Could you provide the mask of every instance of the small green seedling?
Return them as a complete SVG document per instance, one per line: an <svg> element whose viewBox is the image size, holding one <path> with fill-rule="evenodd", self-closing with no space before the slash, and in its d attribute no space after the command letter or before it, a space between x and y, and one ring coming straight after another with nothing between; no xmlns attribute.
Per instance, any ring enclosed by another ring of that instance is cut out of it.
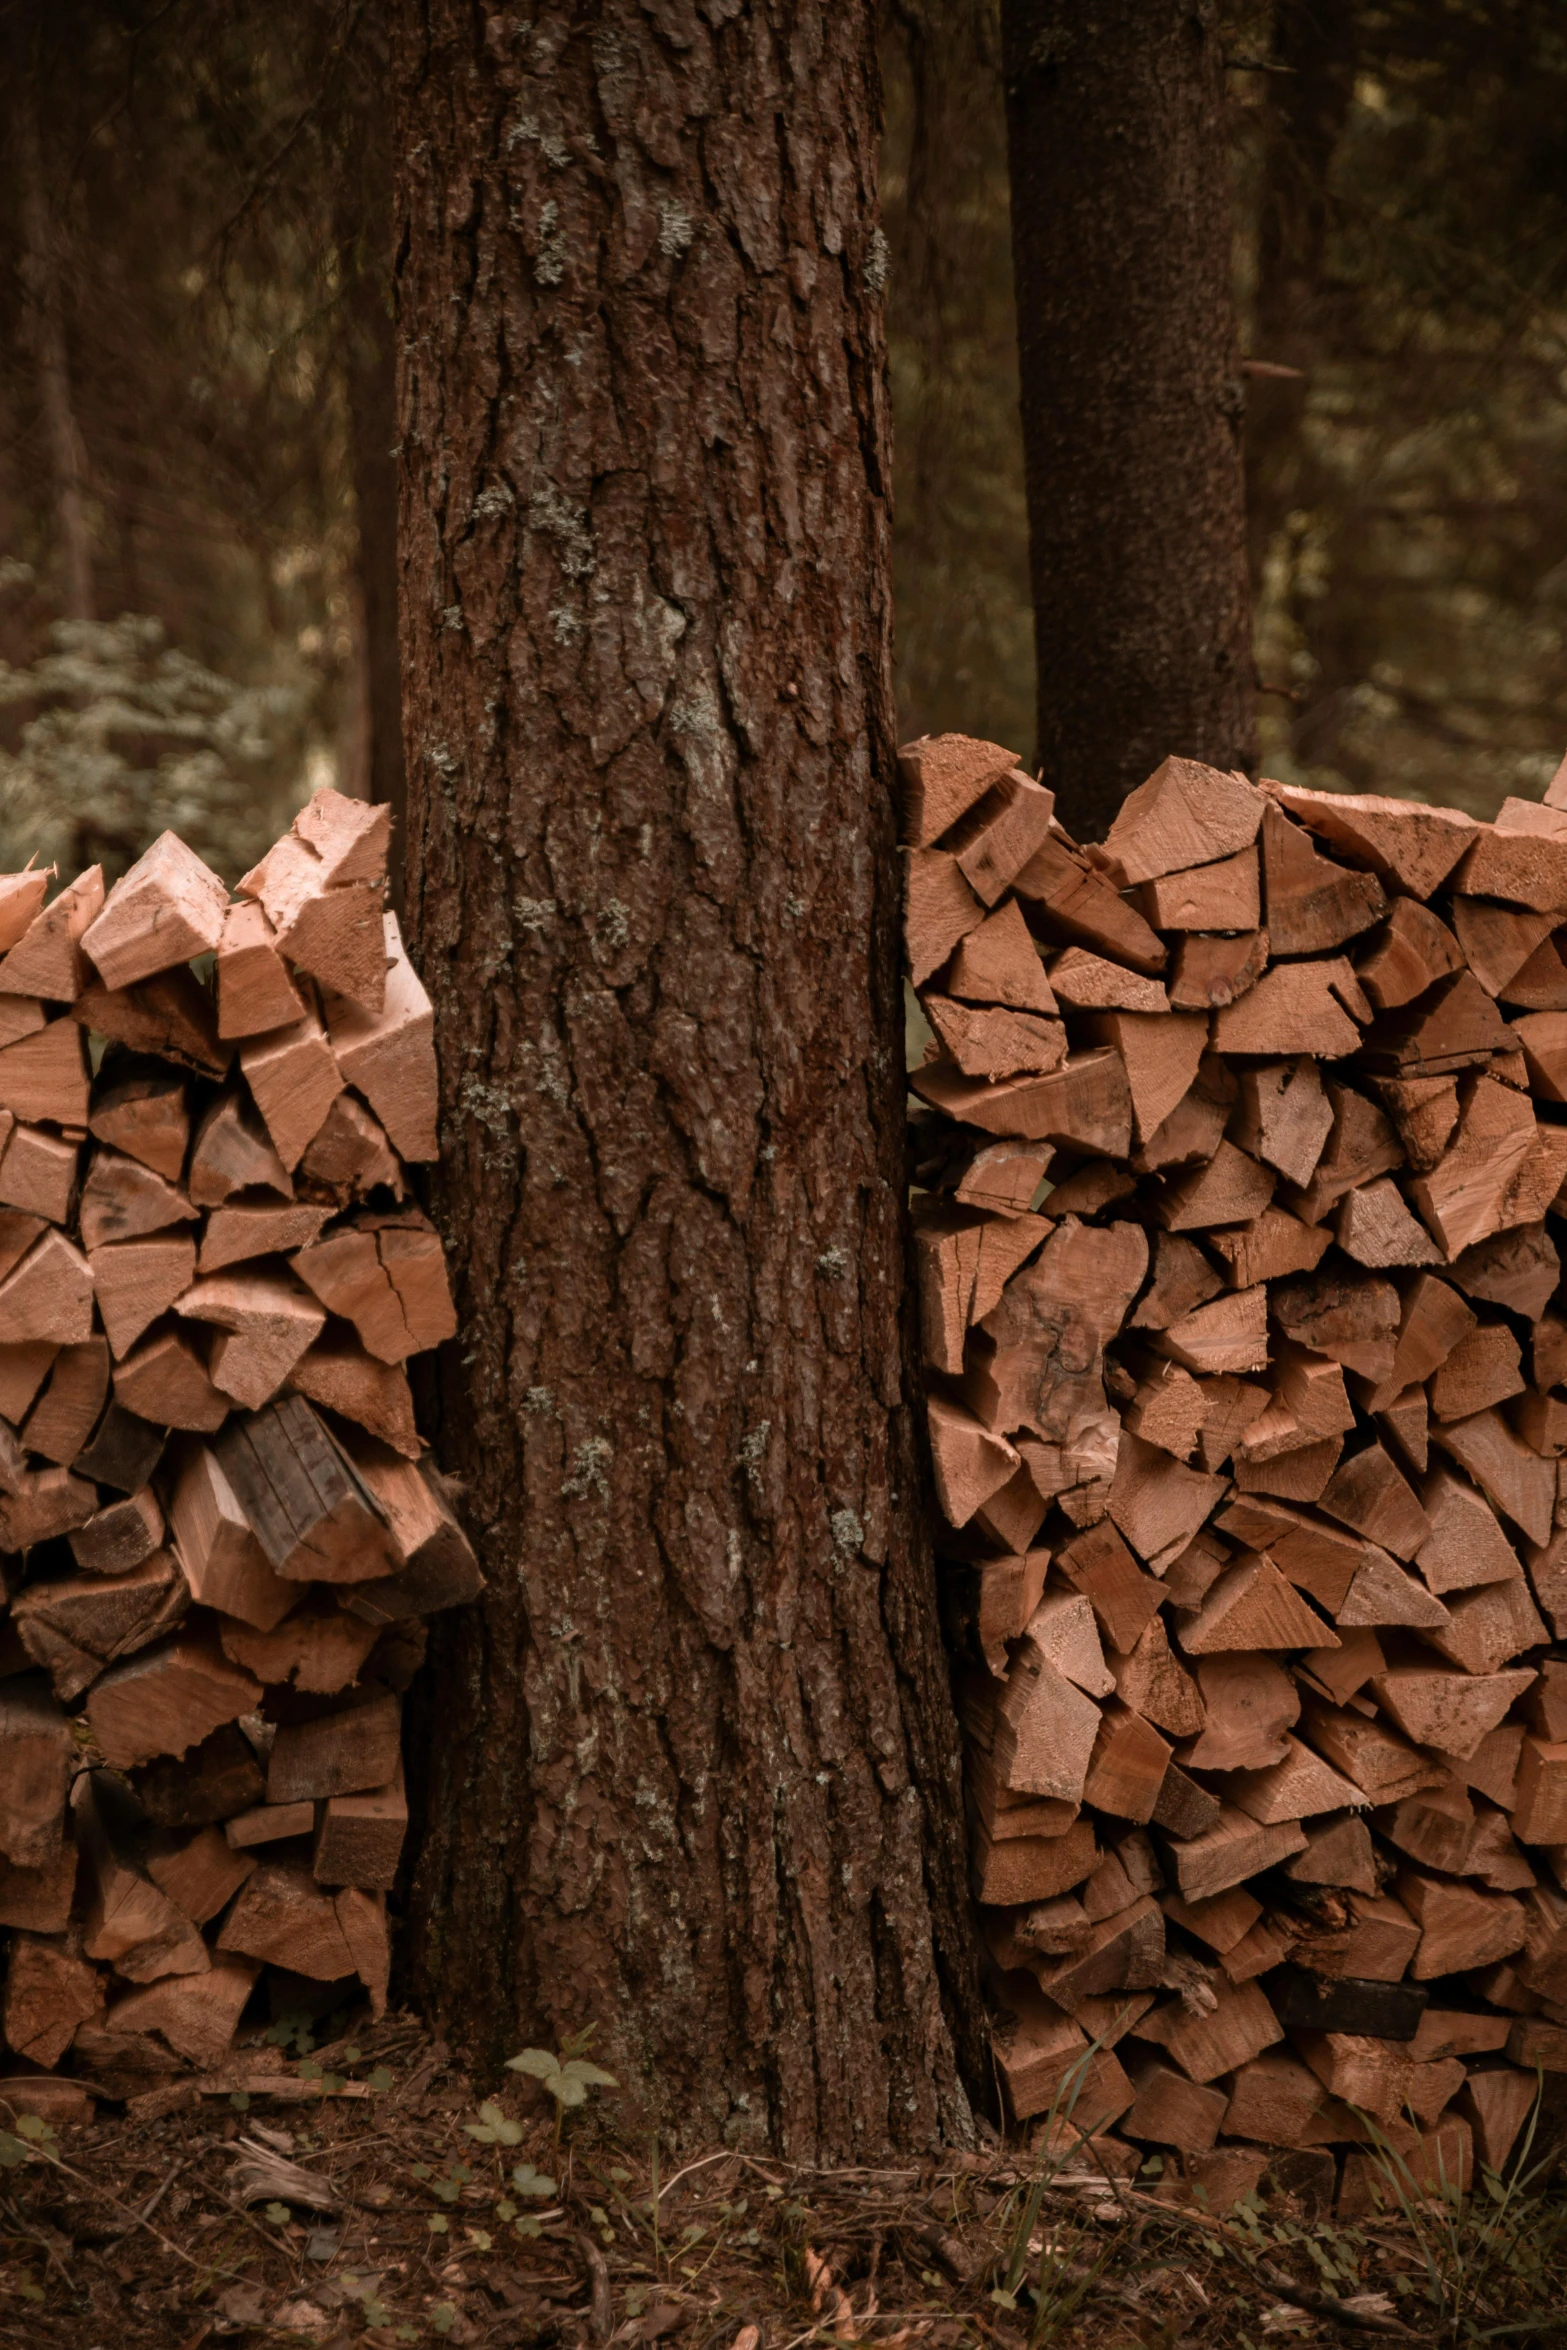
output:
<svg viewBox="0 0 1567 2350"><path fill-rule="evenodd" d="M558 2150L564 2112L584 2105L592 2088L618 2088L617 2077L587 2060L582 2052L592 2040L592 2026L567 2040L558 2055L540 2048L527 2048L506 2061L506 2068L538 2080L556 2102L555 2146Z"/></svg>

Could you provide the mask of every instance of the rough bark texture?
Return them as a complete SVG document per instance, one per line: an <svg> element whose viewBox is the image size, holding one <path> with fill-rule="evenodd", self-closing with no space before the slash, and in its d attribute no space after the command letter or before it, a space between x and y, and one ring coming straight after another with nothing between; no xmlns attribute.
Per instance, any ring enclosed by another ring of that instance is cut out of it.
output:
<svg viewBox="0 0 1567 2350"><path fill-rule="evenodd" d="M1216 6L1205 0L1002 0L1024 431L1039 680L1039 760L1072 829L1093 834L1169 752L1230 768L1250 762L1253 700L1239 435L1242 410L1230 278L1228 160Z"/></svg>
<svg viewBox="0 0 1567 2350"><path fill-rule="evenodd" d="M443 1163L434 1205L457 1256L463 1337L445 1372L441 1434L491 1581L488 1601L438 1643L425 1731L428 1790L411 1941L414 1989L480 2062L590 2023L634 2110L679 2132L835 2156L931 2144L968 2126L954 2043L978 2066L973 1945L963 1878L956 1731L933 1601L904 1323L903 1111L890 758L888 533L872 12L805 0L542 7L532 23L443 0L403 0L397 39L402 612L409 805L408 910L443 1053Z"/></svg>

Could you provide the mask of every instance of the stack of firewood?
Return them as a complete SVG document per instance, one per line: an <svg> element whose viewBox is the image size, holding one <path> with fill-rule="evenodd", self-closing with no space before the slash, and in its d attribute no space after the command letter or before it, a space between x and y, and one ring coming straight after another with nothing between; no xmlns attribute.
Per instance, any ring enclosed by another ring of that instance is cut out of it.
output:
<svg viewBox="0 0 1567 2350"><path fill-rule="evenodd" d="M1567 1212L1567 762L1540 804L1509 798L1493 825L1455 811L1250 782L1173 757L1128 799L1102 847L1077 845L1009 751L949 735L903 753L908 970L933 1035L915 1089L915 1232L941 1580L959 1678L974 1888L992 1969L998 2066L1015 2117L1048 2113L1077 2081L1076 2116L1123 2167L1160 2155L1167 2189L1228 2201L1265 2171L1355 2211L1374 2185L1373 2124L1423 2178L1506 2161L1546 2070L1567 2072L1567 1683L1567 1316L1552 1217Z"/></svg>
<svg viewBox="0 0 1567 2350"><path fill-rule="evenodd" d="M407 1826L400 1756L400 1701L423 1652L425 1614L475 1596L478 1568L418 1435L405 1363L456 1328L439 1236L410 1196L404 1165L437 1155L432 1010L384 904L389 813L326 790L239 886L237 897L174 835L166 834L107 892L95 867L51 899L42 872L0 876L0 1666L0 1926L10 1930L1 2018L13 2076L59 2064L123 2094L225 2056L244 2012L362 1985L379 2012L389 1972L385 1907Z"/></svg>

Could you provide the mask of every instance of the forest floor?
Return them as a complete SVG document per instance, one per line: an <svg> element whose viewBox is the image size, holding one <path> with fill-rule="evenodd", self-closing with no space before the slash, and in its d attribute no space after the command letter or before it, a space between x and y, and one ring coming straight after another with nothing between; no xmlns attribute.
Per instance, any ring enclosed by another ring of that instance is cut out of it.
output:
<svg viewBox="0 0 1567 2350"><path fill-rule="evenodd" d="M0 2134L0 2342L15 2350L206 2350L206 2345L548 2345L668 2343L677 2350L816 2350L831 2345L930 2345L932 2350L1109 2350L1132 2343L1186 2350L1256 2350L1267 2340L1472 2340L1503 2318L1511 2348L1567 2329L1538 2274L1519 2300L1476 2243L1394 2219L1339 2228L1279 2198L1220 2222L1151 2193L1011 2147L886 2170L811 2171L730 2149L663 2162L616 2139L612 2100L565 2114L561 2140L540 2084L515 2077L486 2105L416 2022L395 2016L314 2050L307 2030L249 2055L249 2091L222 2080L155 2089L110 2117L19 2140ZM1542 2306L1559 2314L1538 2334L1519 2318ZM1464 2296L1474 2301L1474 2332L1462 2330Z"/></svg>

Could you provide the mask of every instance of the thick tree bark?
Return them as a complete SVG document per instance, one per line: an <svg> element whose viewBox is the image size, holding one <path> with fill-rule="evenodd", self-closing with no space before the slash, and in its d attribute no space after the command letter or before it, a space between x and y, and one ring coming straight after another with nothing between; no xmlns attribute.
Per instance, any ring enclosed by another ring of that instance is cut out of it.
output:
<svg viewBox="0 0 1567 2350"><path fill-rule="evenodd" d="M1251 759L1253 695L1239 438L1242 406L1235 348L1223 79L1215 0L1002 0L1024 431L1039 687L1039 760L1072 829L1093 833L1169 752L1230 768Z"/></svg>
<svg viewBox="0 0 1567 2350"><path fill-rule="evenodd" d="M454 1253L463 1337L443 1370L441 1437L490 1578L487 1601L437 1639L423 1743L427 1806L413 1896L413 1988L477 2061L587 2025L644 2122L822 2156L931 2145L968 2124L954 2043L977 2065L974 1959L963 1873L957 1742L925 1538L904 1290L903 1106L890 758L888 534L872 11L809 0L755 0L747 9L544 4L531 22L446 0L403 0L397 40L402 613L409 804L408 914L443 1053L443 1161L433 1203Z"/></svg>

